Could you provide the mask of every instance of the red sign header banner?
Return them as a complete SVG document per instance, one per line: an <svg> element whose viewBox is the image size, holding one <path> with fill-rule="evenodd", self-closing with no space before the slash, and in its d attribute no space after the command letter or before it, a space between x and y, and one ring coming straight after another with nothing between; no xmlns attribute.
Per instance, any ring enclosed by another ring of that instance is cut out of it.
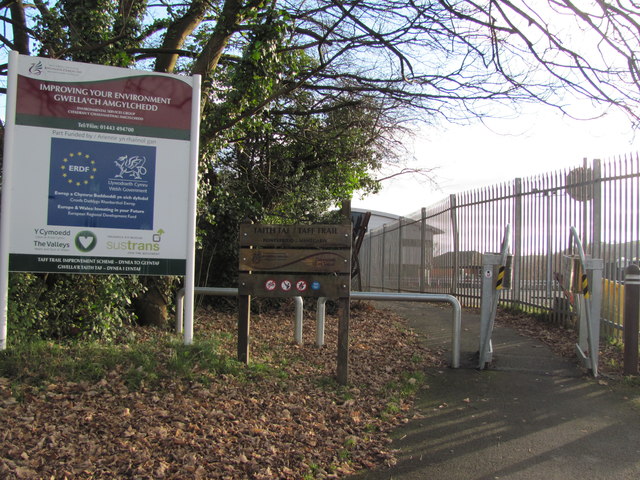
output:
<svg viewBox="0 0 640 480"><path fill-rule="evenodd" d="M57 63L35 59L30 68L18 74L17 93L20 100L16 106L16 124L21 125L112 133L120 133L139 136L190 140L191 126L192 85L177 75L147 74L131 70L131 76L121 76L127 69L114 69L114 78L104 78L104 72L110 67L102 67L102 77L92 79L91 71L96 66L79 64L75 69L66 69L63 75L54 70L55 75L47 75L49 69Z"/></svg>

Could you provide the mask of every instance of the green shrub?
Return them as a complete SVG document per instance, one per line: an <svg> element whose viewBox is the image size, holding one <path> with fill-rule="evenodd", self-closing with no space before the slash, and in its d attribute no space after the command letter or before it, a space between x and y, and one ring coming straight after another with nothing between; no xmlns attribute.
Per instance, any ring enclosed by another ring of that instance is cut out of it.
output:
<svg viewBox="0 0 640 480"><path fill-rule="evenodd" d="M10 276L9 289L8 322L8 337L10 342L19 342L36 339L57 339L74 338L115 339L122 327L136 319L131 308L131 300L143 292L144 288L136 276L102 275L79 275L14 273Z"/></svg>

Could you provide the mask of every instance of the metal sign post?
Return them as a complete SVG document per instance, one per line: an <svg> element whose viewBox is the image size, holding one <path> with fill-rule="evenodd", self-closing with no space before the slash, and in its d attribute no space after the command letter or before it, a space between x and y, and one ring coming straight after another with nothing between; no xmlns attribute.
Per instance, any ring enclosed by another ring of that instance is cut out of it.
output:
<svg viewBox="0 0 640 480"><path fill-rule="evenodd" d="M495 315L493 306L499 293L495 289L495 283L496 269L500 264L500 254L485 253L482 257L481 307L481 311L479 359L479 368L484 369L486 364L492 361L493 348L492 347L491 336L494 324Z"/></svg>
<svg viewBox="0 0 640 480"><path fill-rule="evenodd" d="M492 347L491 338L495 320L500 293L502 289L510 288L511 264L511 256L509 255L511 226L507 224L504 234L500 253L487 253L483 254L482 279L482 291L480 337L479 356L479 369L484 369L486 365L492 361L492 355L493 351Z"/></svg>
<svg viewBox="0 0 640 480"><path fill-rule="evenodd" d="M600 334L600 316L602 300L602 281L603 263L602 259L594 259L585 254L580 238L575 227L570 227L570 240L575 244L578 255L566 264L571 266L574 270L566 272L564 276L570 284L566 287L575 292L580 306L579 311L579 340L576 346L576 353L583 363L592 373L594 377L598 377L599 338Z"/></svg>

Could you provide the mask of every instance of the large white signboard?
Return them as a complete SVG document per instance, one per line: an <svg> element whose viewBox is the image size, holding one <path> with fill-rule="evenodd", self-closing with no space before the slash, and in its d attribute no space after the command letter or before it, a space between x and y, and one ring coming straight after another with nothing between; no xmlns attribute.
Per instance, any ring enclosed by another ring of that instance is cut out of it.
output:
<svg viewBox="0 0 640 480"><path fill-rule="evenodd" d="M12 74L17 76L15 114L13 130L12 143L11 214L9 248L9 270L16 271L87 273L161 274L184 275L187 247L187 212L190 161L193 78L31 57L19 56Z"/></svg>
<svg viewBox="0 0 640 480"><path fill-rule="evenodd" d="M8 271L110 274L185 275L185 328L192 317L200 80L199 76L190 77L24 56L11 52L9 66L2 195L2 222L0 237L0 348L5 349ZM190 343L192 334L185 329L185 342Z"/></svg>

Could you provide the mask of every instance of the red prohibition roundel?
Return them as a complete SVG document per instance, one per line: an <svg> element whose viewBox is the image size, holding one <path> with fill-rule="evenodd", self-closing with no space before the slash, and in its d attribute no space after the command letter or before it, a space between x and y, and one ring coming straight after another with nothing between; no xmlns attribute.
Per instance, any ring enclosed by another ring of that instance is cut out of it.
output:
<svg viewBox="0 0 640 480"><path fill-rule="evenodd" d="M281 289L286 292L290 291L292 287L292 282L289 280L283 280L280 285Z"/></svg>
<svg viewBox="0 0 640 480"><path fill-rule="evenodd" d="M300 292L302 292L306 291L308 286L306 281L302 280L300 280L296 282L296 290Z"/></svg>
<svg viewBox="0 0 640 480"><path fill-rule="evenodd" d="M265 289L268 291L274 291L276 288L276 283L274 280L270 279L265 282Z"/></svg>

